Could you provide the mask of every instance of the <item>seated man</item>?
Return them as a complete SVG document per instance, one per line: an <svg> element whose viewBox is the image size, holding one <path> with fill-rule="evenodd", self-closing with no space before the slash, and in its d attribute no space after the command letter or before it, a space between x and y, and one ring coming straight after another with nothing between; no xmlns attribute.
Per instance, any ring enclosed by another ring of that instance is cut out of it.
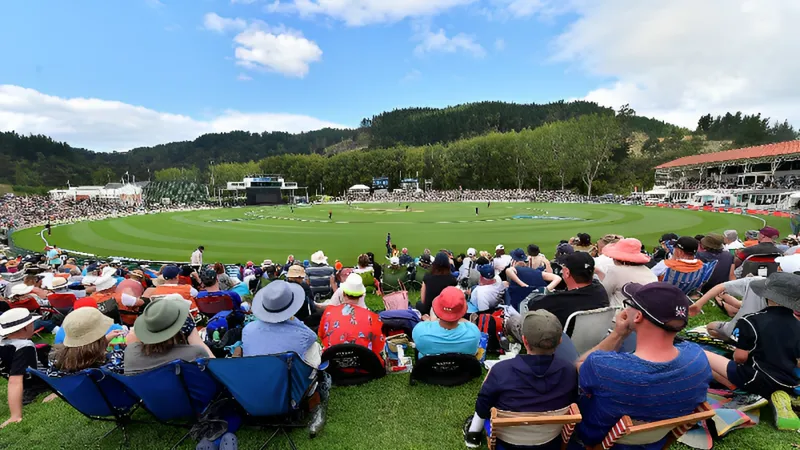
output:
<svg viewBox="0 0 800 450"><path fill-rule="evenodd" d="M501 299L506 286L495 273L494 268L492 264L485 264L477 267L477 270L480 274L479 284L473 288L470 294L467 313L475 313L489 311L497 307Z"/></svg>
<svg viewBox="0 0 800 450"><path fill-rule="evenodd" d="M343 293L342 304L327 307L324 312L320 323L318 333L324 349L340 344L354 344L363 346L373 351L382 363L384 362L383 353L385 345L385 337L382 331L382 323L378 315L361 306L360 303L366 291L362 278L357 274L350 274L346 280L339 288Z"/></svg>
<svg viewBox="0 0 800 450"><path fill-rule="evenodd" d="M719 321L711 322L706 325L708 333L711 337L725 341L734 341L733 333L740 319L747 315L758 312L767 307L766 300L760 296L750 287L753 282L763 282L764 277L748 277L725 282L714 287L707 292L689 308L689 314L693 317L701 313L703 307L708 301L720 297L724 300L721 306L734 317L728 321ZM741 301L735 299L729 296L741 297Z"/></svg>
<svg viewBox="0 0 800 450"><path fill-rule="evenodd" d="M240 310L242 302L241 298L238 293L231 291L223 291L219 289L218 273L213 269L208 268L201 271L200 277L204 287L197 295L197 299L218 296L229 296L232 300L233 306L233 310Z"/></svg>
<svg viewBox="0 0 800 450"><path fill-rule="evenodd" d="M564 327L566 325L566 321L573 312L592 310L609 306L608 294L602 284L594 281L595 260L587 252L576 252L562 257L562 276L567 287L567 291L557 291L537 300L533 299L528 303L529 310L547 310L556 316ZM574 325L565 331L568 335L572 335Z"/></svg>
<svg viewBox="0 0 800 450"><path fill-rule="evenodd" d="M749 284L754 293L767 300L767 307L762 311L742 317L733 333L737 338L735 350L732 361L720 355L705 352L712 367L715 380L732 389L738 388L766 398L772 397L773 404L785 405L792 400L784 393L793 393L800 383L795 371L800 359L800 323L794 313L800 310L800 275L789 273L777 272L764 279ZM800 422L789 406L776 416L778 428L800 429Z"/></svg>
<svg viewBox="0 0 800 450"><path fill-rule="evenodd" d="M401 251L399 258L399 263L404 266L411 264L414 260L408 253L408 249L404 247Z"/></svg>
<svg viewBox="0 0 800 450"><path fill-rule="evenodd" d="M584 419L576 428L577 436L585 446L598 445L622 416L628 415L635 421L649 422L673 418L692 413L700 403L706 401L709 384L712 375L708 360L699 346L693 343L674 344L675 335L687 325L688 309L691 303L683 292L673 285L658 282L645 285L630 283L623 288L625 309L617 315L615 328L607 338L580 358L577 364L579 372L579 405ZM634 332L637 336L635 353L617 353L624 339ZM636 448L661 449L666 438L657 443Z"/></svg>
<svg viewBox="0 0 800 450"><path fill-rule="evenodd" d="M467 309L464 293L456 287L451 286L446 288L434 299L432 309L439 320L432 320L427 314L422 317L423 321L414 327L412 335L420 358L425 356L449 353L460 353L473 355L477 353L481 335L477 326L463 319Z"/></svg>
<svg viewBox="0 0 800 450"><path fill-rule="evenodd" d="M311 255L310 263L306 270L306 275L309 286L312 292L312 299L318 296L321 298L329 298L336 291L337 287L335 280L335 269L328 264L328 259L321 250Z"/></svg>
<svg viewBox="0 0 800 450"><path fill-rule="evenodd" d="M13 308L0 315L0 360L0 375L8 379L7 392L10 417L0 425L0 429L10 424L22 421L23 398L29 403L34 399L36 395L47 390L47 387L36 378L31 378L26 374L27 368L36 368L40 365L36 347L30 339L34 333L34 322L39 316L32 315L26 308Z"/></svg>
<svg viewBox="0 0 800 450"><path fill-rule="evenodd" d="M678 277L684 284L680 286L683 292L688 293L702 287L703 269L704 263L695 257L695 255L699 247L699 243L695 238L688 236L682 236L676 240L673 250L672 258L662 260L651 269L654 275L661 281L666 281L672 283L672 281L664 279L670 270L678 273L688 275Z"/></svg>
<svg viewBox="0 0 800 450"><path fill-rule="evenodd" d="M749 256L754 255L781 254L782 253L775 244L775 239L781 234L778 230L772 227L767 226L758 231L756 244L748 245L748 241L744 243L746 248L738 250L735 255L735 264L738 268Z"/></svg>
<svg viewBox="0 0 800 450"><path fill-rule="evenodd" d="M577 397L577 374L571 362L553 356L561 341L562 333L562 325L554 315L546 311L528 312L523 319L522 332L523 336L522 341L528 353L498 363L491 368L478 394L474 416L468 418L464 428L465 443L467 447L476 448L480 446L484 426L488 424L491 408L513 412L541 412L556 411L569 406ZM560 449L561 441L560 437L554 441L540 446L515 446L514 449ZM497 449L509 448L505 442L498 439Z"/></svg>

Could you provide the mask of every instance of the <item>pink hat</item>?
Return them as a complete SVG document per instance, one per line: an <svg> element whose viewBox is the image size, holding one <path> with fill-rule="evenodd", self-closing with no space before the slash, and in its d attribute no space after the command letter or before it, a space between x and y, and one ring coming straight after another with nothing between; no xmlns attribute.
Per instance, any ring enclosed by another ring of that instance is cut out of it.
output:
<svg viewBox="0 0 800 450"><path fill-rule="evenodd" d="M616 243L606 245L602 251L603 254L615 260L616 260L638 264L644 264L650 261L650 257L648 255L641 253L642 244L638 239L632 238L625 238L627 239L622 239Z"/></svg>
<svg viewBox="0 0 800 450"><path fill-rule="evenodd" d="M449 322L455 322L462 318L468 310L464 293L456 287L451 286L446 288L434 299L432 307L437 317Z"/></svg>

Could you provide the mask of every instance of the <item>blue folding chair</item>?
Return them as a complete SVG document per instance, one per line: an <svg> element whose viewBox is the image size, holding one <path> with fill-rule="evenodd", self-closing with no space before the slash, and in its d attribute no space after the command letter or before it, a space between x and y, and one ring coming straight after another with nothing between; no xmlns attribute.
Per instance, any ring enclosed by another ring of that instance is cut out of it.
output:
<svg viewBox="0 0 800 450"><path fill-rule="evenodd" d="M118 429L122 430L125 444L128 444L127 425L135 421L130 418L139 405L139 399L129 393L124 386L98 369L87 369L68 376L60 377L50 377L44 372L28 367L28 372L45 382L61 399L88 418L96 420L113 422L117 425L97 440L100 441Z"/></svg>
<svg viewBox="0 0 800 450"><path fill-rule="evenodd" d="M306 425L302 421L303 415L301 407L311 393L315 390L317 383L317 370L309 366L295 353L288 353L275 355L203 360L208 370L215 379L225 387L251 418L259 418L258 423L268 428L276 429L260 449L266 448L280 432L286 437L292 449L297 448L286 430L287 427L301 427ZM254 389L252 380L241 374L257 374L269 383L259 383L258 389Z"/></svg>
<svg viewBox="0 0 800 450"><path fill-rule="evenodd" d="M178 360L148 371L134 375L121 375L103 370L105 374L111 376L141 400L142 406L160 422L169 425L177 425L190 426L197 422L202 414L221 391L221 386L198 364ZM188 432L172 448L176 448L189 436ZM175 421L188 421L180 425Z"/></svg>
<svg viewBox="0 0 800 450"><path fill-rule="evenodd" d="M668 268L664 273L662 281L674 285L680 289L687 295L691 295L694 291L698 290L706 283L713 273L718 261L714 260L704 264L700 270L688 273L676 271Z"/></svg>

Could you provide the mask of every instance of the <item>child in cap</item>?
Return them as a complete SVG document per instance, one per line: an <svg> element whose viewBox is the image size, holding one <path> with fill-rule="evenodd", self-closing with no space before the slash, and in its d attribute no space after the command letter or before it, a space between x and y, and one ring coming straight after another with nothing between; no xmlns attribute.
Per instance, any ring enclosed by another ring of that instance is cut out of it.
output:
<svg viewBox="0 0 800 450"><path fill-rule="evenodd" d="M40 366L40 359L35 345L30 339L34 333L34 322L40 317L23 308L13 308L0 315L0 360L0 373L8 379L7 393L10 416L0 427L3 428L10 424L22 421L22 405L32 402L37 395L48 390L45 384L31 377L26 373L28 368L36 368ZM42 347L46 352L49 348Z"/></svg>

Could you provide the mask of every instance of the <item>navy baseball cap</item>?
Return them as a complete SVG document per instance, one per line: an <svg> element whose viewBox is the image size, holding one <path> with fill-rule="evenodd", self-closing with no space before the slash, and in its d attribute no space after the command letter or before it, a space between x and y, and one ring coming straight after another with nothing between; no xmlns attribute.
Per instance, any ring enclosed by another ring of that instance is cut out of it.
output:
<svg viewBox="0 0 800 450"><path fill-rule="evenodd" d="M169 280L177 278L181 274L181 269L174 265L169 265L164 267L162 271L162 276L165 280Z"/></svg>
<svg viewBox="0 0 800 450"><path fill-rule="evenodd" d="M638 310L651 322L661 328L671 332L679 332L688 325L688 310L692 303L683 291L674 285L662 282L654 282L644 285L633 283L623 285L622 293L626 298L625 304ZM667 324L673 321L681 321L681 326L673 327Z"/></svg>
<svg viewBox="0 0 800 450"><path fill-rule="evenodd" d="M477 267L477 271L480 273L481 277L488 279L494 279L495 275L495 271L493 265L491 264L485 264Z"/></svg>
<svg viewBox="0 0 800 450"><path fill-rule="evenodd" d="M517 261L522 262L527 261L527 255L523 249L521 248L517 248L510 253L511 258L515 261Z"/></svg>
<svg viewBox="0 0 800 450"><path fill-rule="evenodd" d="M558 261L574 275L581 274L586 277L592 277L595 269L595 262L592 256L585 252L576 252L562 256Z"/></svg>

